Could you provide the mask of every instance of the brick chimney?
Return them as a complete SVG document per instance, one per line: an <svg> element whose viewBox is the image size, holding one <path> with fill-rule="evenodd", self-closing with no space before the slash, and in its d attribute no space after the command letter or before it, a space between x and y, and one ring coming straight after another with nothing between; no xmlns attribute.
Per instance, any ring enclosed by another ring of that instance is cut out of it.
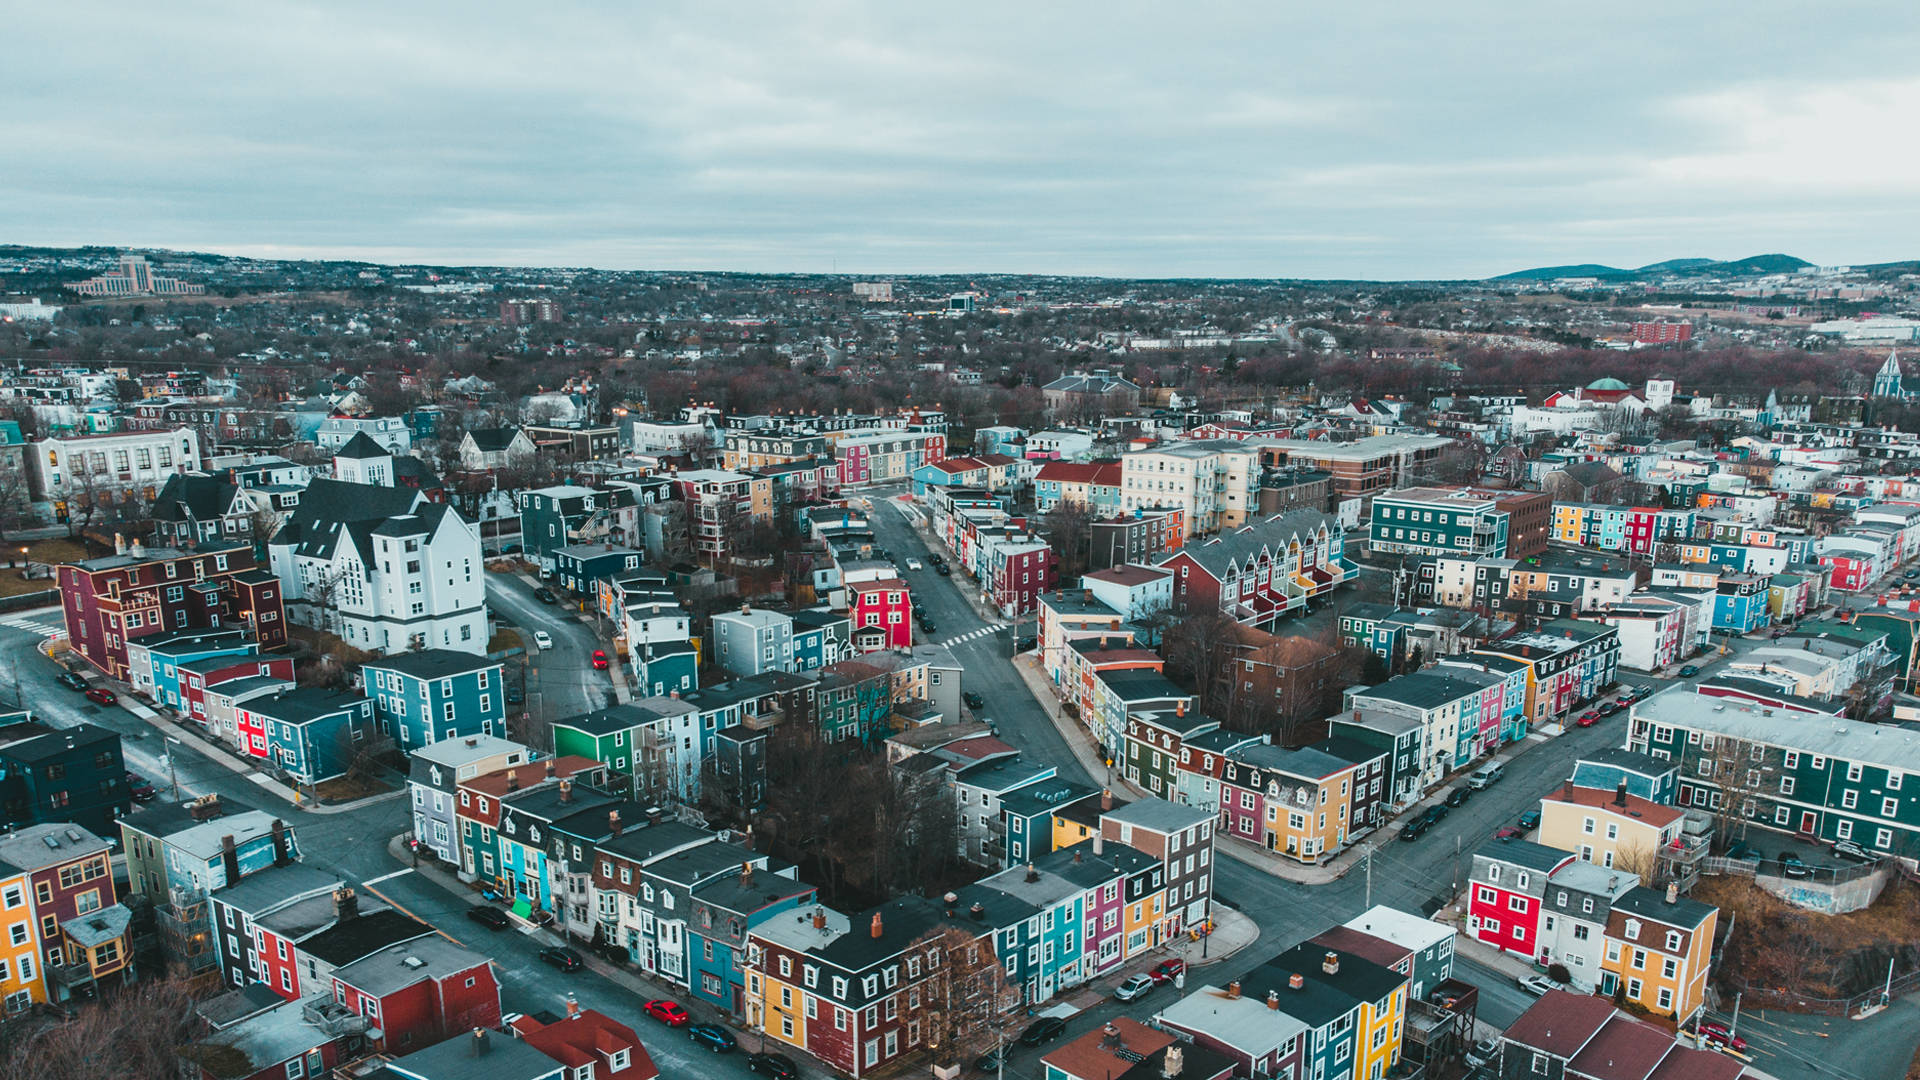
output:
<svg viewBox="0 0 1920 1080"><path fill-rule="evenodd" d="M1238 999L1241 995L1241 984L1237 979L1229 982L1226 988L1226 992L1229 999Z"/></svg>
<svg viewBox="0 0 1920 1080"><path fill-rule="evenodd" d="M236 851L235 838L229 834L221 837L221 858L226 877L226 884L231 885L237 883L241 878Z"/></svg>
<svg viewBox="0 0 1920 1080"><path fill-rule="evenodd" d="M1628 781L1623 777L1618 785L1614 802L1616 805L1623 808L1628 806Z"/></svg>
<svg viewBox="0 0 1920 1080"><path fill-rule="evenodd" d="M570 803L572 799L572 783L571 779L561 779L559 783L559 798L562 803Z"/></svg>
<svg viewBox="0 0 1920 1080"><path fill-rule="evenodd" d="M1110 811L1113 809L1113 799L1110 787L1102 790L1101 796L1100 807L1103 812Z"/></svg>
<svg viewBox="0 0 1920 1080"><path fill-rule="evenodd" d="M1322 968L1324 973L1328 975L1336 975L1339 970L1339 957L1337 952L1329 950L1324 953Z"/></svg>
<svg viewBox="0 0 1920 1080"><path fill-rule="evenodd" d="M1265 1004L1269 1010L1275 1011L1279 1011L1280 1005L1278 992L1270 990L1266 998ZM1291 978L1297 980L1301 976L1295 975Z"/></svg>
<svg viewBox="0 0 1920 1080"><path fill-rule="evenodd" d="M872 917L870 929L870 936L875 939L881 938L884 932L882 916L881 912L875 911Z"/></svg>
<svg viewBox="0 0 1920 1080"><path fill-rule="evenodd" d="M824 931L826 927L826 917L823 909L816 908L812 916L812 926L817 931Z"/></svg>
<svg viewBox="0 0 1920 1080"><path fill-rule="evenodd" d="M608 826L610 836L616 838L621 835L622 827L620 816L618 809L613 809L608 812Z"/></svg>
<svg viewBox="0 0 1920 1080"><path fill-rule="evenodd" d="M275 866L285 866L290 860L290 847L287 836L287 827L283 821L277 818L272 822L271 831L271 838Z"/></svg>
<svg viewBox="0 0 1920 1080"><path fill-rule="evenodd" d="M513 769L508 769L506 777L506 791L513 791L518 790L519 786L517 770Z"/></svg>
<svg viewBox="0 0 1920 1080"><path fill-rule="evenodd" d="M549 779L555 778L557 774L557 765L555 759L549 757L544 764L545 776Z"/></svg>
<svg viewBox="0 0 1920 1080"><path fill-rule="evenodd" d="M1305 979L1303 974L1297 972L1290 974L1288 985L1291 990L1299 991L1304 990L1305 984ZM1277 1004L1273 1007L1277 1008Z"/></svg>
<svg viewBox="0 0 1920 1080"><path fill-rule="evenodd" d="M345 922L357 916L357 895L350 886L343 884L336 887L332 894L332 900L337 922Z"/></svg>

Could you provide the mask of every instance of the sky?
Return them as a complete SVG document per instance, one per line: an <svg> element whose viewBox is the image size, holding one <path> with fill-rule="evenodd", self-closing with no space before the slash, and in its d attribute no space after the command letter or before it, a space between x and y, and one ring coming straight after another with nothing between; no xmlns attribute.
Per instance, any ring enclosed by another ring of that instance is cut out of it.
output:
<svg viewBox="0 0 1920 1080"><path fill-rule="evenodd" d="M1460 0L1449 3L1149 3L521 2L102 2L12 5L0 85L0 243L161 247L276 258L768 272L1081 274L1126 277L1460 278L1580 261L1635 266L1671 258L1787 253L1827 266L1920 258L1919 11L1910 1L1727 4Z"/></svg>

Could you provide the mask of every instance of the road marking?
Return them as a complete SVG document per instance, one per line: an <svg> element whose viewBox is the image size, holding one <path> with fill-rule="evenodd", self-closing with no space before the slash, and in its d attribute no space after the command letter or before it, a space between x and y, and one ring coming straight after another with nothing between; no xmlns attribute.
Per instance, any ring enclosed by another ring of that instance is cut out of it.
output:
<svg viewBox="0 0 1920 1080"><path fill-rule="evenodd" d="M371 887L371 883L363 883L363 888L387 903L391 906L433 930L433 931L459 947L465 948L464 943L442 929L436 926L428 920L422 918L392 898Z"/></svg>
<svg viewBox="0 0 1920 1080"><path fill-rule="evenodd" d="M406 867L363 882L363 886L369 886L413 872L413 868Z"/></svg>

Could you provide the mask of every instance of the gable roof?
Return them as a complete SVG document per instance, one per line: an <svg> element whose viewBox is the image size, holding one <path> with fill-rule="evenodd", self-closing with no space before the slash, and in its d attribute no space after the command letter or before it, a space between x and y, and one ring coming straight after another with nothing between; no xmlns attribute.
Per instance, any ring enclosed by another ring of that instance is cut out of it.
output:
<svg viewBox="0 0 1920 1080"><path fill-rule="evenodd" d="M1570 1059L1595 1036L1614 1014L1612 1003L1600 997L1572 993L1555 988L1550 990L1524 1012L1506 1031L1505 1040L1563 1059Z"/></svg>
<svg viewBox="0 0 1920 1080"><path fill-rule="evenodd" d="M358 431L335 452L334 456L352 459L367 459L393 456L392 452L373 440L363 431Z"/></svg>
<svg viewBox="0 0 1920 1080"><path fill-rule="evenodd" d="M1230 576L1232 570L1253 563L1264 553L1276 558L1283 555L1289 544L1297 538L1308 544L1312 535L1324 529L1328 534L1338 534L1339 526L1330 515L1316 510L1300 509L1287 512L1166 554L1157 561L1158 566L1183 556L1190 558L1215 578L1222 580Z"/></svg>

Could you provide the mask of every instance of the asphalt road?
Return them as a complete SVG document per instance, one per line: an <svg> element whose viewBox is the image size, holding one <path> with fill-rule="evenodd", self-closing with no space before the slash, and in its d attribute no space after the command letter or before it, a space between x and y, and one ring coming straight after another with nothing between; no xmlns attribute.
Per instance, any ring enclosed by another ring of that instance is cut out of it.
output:
<svg viewBox="0 0 1920 1080"><path fill-rule="evenodd" d="M498 619L519 629L528 653L525 708L535 721L553 721L596 711L613 699L610 676L591 667L592 650L606 647L588 623L580 621L578 601L547 605L535 600L532 587L515 574L489 571L486 575L487 601ZM553 638L553 648L539 651L533 643L532 632L542 629Z"/></svg>

